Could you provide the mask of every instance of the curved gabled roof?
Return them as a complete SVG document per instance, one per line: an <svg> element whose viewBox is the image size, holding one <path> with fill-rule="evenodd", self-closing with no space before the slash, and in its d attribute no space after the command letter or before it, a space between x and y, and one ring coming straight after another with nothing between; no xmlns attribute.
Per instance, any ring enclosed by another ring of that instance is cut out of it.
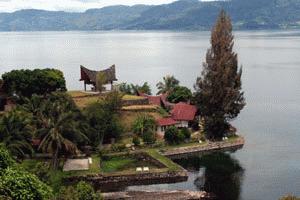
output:
<svg viewBox="0 0 300 200"><path fill-rule="evenodd" d="M94 84L96 83L97 75L99 73L104 73L106 78L108 84L109 83L115 81L117 81L116 74L115 65L113 65L107 69L100 71L91 70L83 66L80 66L81 72L81 76L80 81L86 81L87 83Z"/></svg>

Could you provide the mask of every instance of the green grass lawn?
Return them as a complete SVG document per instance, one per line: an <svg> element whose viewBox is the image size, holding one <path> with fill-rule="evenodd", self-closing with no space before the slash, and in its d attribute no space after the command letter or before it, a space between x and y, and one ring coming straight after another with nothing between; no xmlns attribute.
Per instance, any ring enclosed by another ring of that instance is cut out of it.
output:
<svg viewBox="0 0 300 200"><path fill-rule="evenodd" d="M51 160L46 160L28 159L24 160L19 166L24 169L36 175L41 174L41 172L45 172L45 177L47 180L46 182L55 190L53 191L58 191L61 186L64 185L63 180L65 178L72 176L79 176L84 175L95 174L100 173L100 159L98 156L94 155L92 157L93 162L89 170L79 171L75 171L63 172L62 170L63 166L63 162L60 163L59 169L55 170L49 169L50 168L41 169L39 164L44 163L49 164Z"/></svg>
<svg viewBox="0 0 300 200"><path fill-rule="evenodd" d="M120 155L118 156L112 156L106 159L101 161L101 172L105 173L103 174L115 173L119 173L123 174L130 173L135 173L137 167L149 167L150 169L150 171L154 171L160 168L154 164L147 161L137 159L134 155Z"/></svg>
<svg viewBox="0 0 300 200"><path fill-rule="evenodd" d="M128 166L132 165L137 162L136 161L135 159L128 157L128 158L121 156L123 157L115 156L117 157L112 157L107 160L102 160L101 167L101 172L108 173L113 172L120 171L124 170L128 168Z"/></svg>
<svg viewBox="0 0 300 200"><path fill-rule="evenodd" d="M170 159L162 155L155 149L148 149L144 151L146 152L146 153L159 161L166 166L167 170L171 171L175 171L182 170L182 168L178 165L175 163Z"/></svg>

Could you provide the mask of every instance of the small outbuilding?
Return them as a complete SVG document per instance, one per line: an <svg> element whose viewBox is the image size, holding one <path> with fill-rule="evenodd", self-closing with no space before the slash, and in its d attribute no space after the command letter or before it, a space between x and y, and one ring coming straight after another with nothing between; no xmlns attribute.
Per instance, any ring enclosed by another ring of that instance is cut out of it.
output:
<svg viewBox="0 0 300 200"><path fill-rule="evenodd" d="M170 117L167 118L162 118L157 120L157 134L162 137L164 136L165 132L165 131L168 127L175 126L176 126L180 123L176 121Z"/></svg>

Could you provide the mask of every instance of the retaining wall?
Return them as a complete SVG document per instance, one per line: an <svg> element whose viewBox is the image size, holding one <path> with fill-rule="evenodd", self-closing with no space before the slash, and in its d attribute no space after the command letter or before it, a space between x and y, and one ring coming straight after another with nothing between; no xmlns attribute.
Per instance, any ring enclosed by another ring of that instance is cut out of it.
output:
<svg viewBox="0 0 300 200"><path fill-rule="evenodd" d="M197 156L218 151L235 151L243 147L245 142L243 137L239 137L241 138L236 139L236 141L231 142L225 141L208 143L207 145L202 146L186 147L182 147L169 150L162 152L161 154L170 158L171 159L177 159L184 158L192 156Z"/></svg>

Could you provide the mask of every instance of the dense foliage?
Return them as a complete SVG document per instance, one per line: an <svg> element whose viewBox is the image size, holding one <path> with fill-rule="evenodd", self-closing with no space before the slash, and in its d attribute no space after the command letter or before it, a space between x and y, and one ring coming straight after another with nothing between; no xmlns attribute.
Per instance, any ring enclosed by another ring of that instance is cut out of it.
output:
<svg viewBox="0 0 300 200"><path fill-rule="evenodd" d="M26 200L48 200L52 195L52 190L45 184L40 181L36 176L29 173L18 168L15 162L12 158L7 149L2 145L0 145L0 199Z"/></svg>
<svg viewBox="0 0 300 200"><path fill-rule="evenodd" d="M141 136L145 133L148 132L155 132L156 126L156 121L153 116L144 114L142 114L138 116L133 123L132 128L133 132Z"/></svg>
<svg viewBox="0 0 300 200"><path fill-rule="evenodd" d="M143 133L142 138L144 143L147 144L154 144L156 141L156 133L153 131L147 130L147 131Z"/></svg>
<svg viewBox="0 0 300 200"><path fill-rule="evenodd" d="M179 81L173 76L168 75L164 77L163 76L163 81L160 82L156 85L158 90L157 94L171 94L173 91L175 87L179 86Z"/></svg>
<svg viewBox="0 0 300 200"><path fill-rule="evenodd" d="M58 195L57 200L101 200L104 198L102 198L100 193L96 193L91 185L85 182L82 181L77 184L78 185L72 186L62 187Z"/></svg>
<svg viewBox="0 0 300 200"><path fill-rule="evenodd" d="M45 96L41 96L33 95L31 99L26 102L21 108L33 115L33 123L35 127L36 131L35 137L41 140L39 147L39 149L46 153L52 153L52 167L57 169L58 165L59 157L63 155L75 154L77 150L77 144L87 142L86 131L88 124L85 122L83 117L70 96L65 93L56 92L58 93L52 93Z"/></svg>
<svg viewBox="0 0 300 200"><path fill-rule="evenodd" d="M189 139L190 137L189 130L178 130L178 128L174 126L170 127L168 127L165 131L164 138L167 143L172 144L179 144L183 142L184 142L185 139Z"/></svg>
<svg viewBox="0 0 300 200"><path fill-rule="evenodd" d="M40 181L36 176L29 173L28 172L17 169L15 169L7 168L3 173L0 179L0 195L4 196L9 197L15 200L49 200L52 194L52 190L45 184Z"/></svg>
<svg viewBox="0 0 300 200"><path fill-rule="evenodd" d="M25 70L13 70L9 72L2 75L3 82L4 80L3 88L5 92L11 95L15 94L21 96L29 97L33 94L37 94L41 95L49 93L55 91L65 91L66 87L65 80L62 72L58 70L54 69L43 69Z"/></svg>
<svg viewBox="0 0 300 200"><path fill-rule="evenodd" d="M89 136L91 142L94 146L101 147L103 141L108 141L113 138L117 139L122 134L123 130L119 122L117 114L121 108L121 96L118 92L113 92L108 94L104 99L98 102L89 105L84 111L84 113L90 125L92 130Z"/></svg>
<svg viewBox="0 0 300 200"><path fill-rule="evenodd" d="M1 172L9 167L12 167L15 163L15 162L10 155L7 149L2 145L0 145L0 172L1 170L0 174L1 176Z"/></svg>
<svg viewBox="0 0 300 200"><path fill-rule="evenodd" d="M24 157L25 154L31 154L33 151L31 144L31 140L33 136L34 129L32 125L32 118L31 114L28 113L20 110L13 110L11 111L6 113L1 117L0 118L0 143L1 143L9 150L12 155L19 157Z"/></svg>
<svg viewBox="0 0 300 200"><path fill-rule="evenodd" d="M228 131L229 127L228 121L232 119L236 118L245 105L244 93L241 90L241 79L242 71L238 66L237 54L233 52L234 41L233 40L231 20L225 11L221 11L220 15L212 31L211 38L211 47L208 51L206 57L206 61L203 66L203 71L201 77L198 78L195 87L196 90L195 99L201 115L204 119L204 129L207 137L213 139L220 138Z"/></svg>
<svg viewBox="0 0 300 200"><path fill-rule="evenodd" d="M192 97L192 93L190 89L186 87L180 86L176 86L170 94L169 92L168 98L167 96L168 101L173 103L186 102L190 101Z"/></svg>
<svg viewBox="0 0 300 200"><path fill-rule="evenodd" d="M147 83L149 82L145 82L141 85L136 85L132 84L122 83L118 86L118 90L123 93L125 94L134 95L138 95L136 94L142 93L146 94L151 95L152 91L151 93L151 88L149 84Z"/></svg>
<svg viewBox="0 0 300 200"><path fill-rule="evenodd" d="M156 121L154 117L150 115L142 114L137 117L133 123L132 128L133 132L142 137L143 141L147 144L151 144L155 143L156 139Z"/></svg>

